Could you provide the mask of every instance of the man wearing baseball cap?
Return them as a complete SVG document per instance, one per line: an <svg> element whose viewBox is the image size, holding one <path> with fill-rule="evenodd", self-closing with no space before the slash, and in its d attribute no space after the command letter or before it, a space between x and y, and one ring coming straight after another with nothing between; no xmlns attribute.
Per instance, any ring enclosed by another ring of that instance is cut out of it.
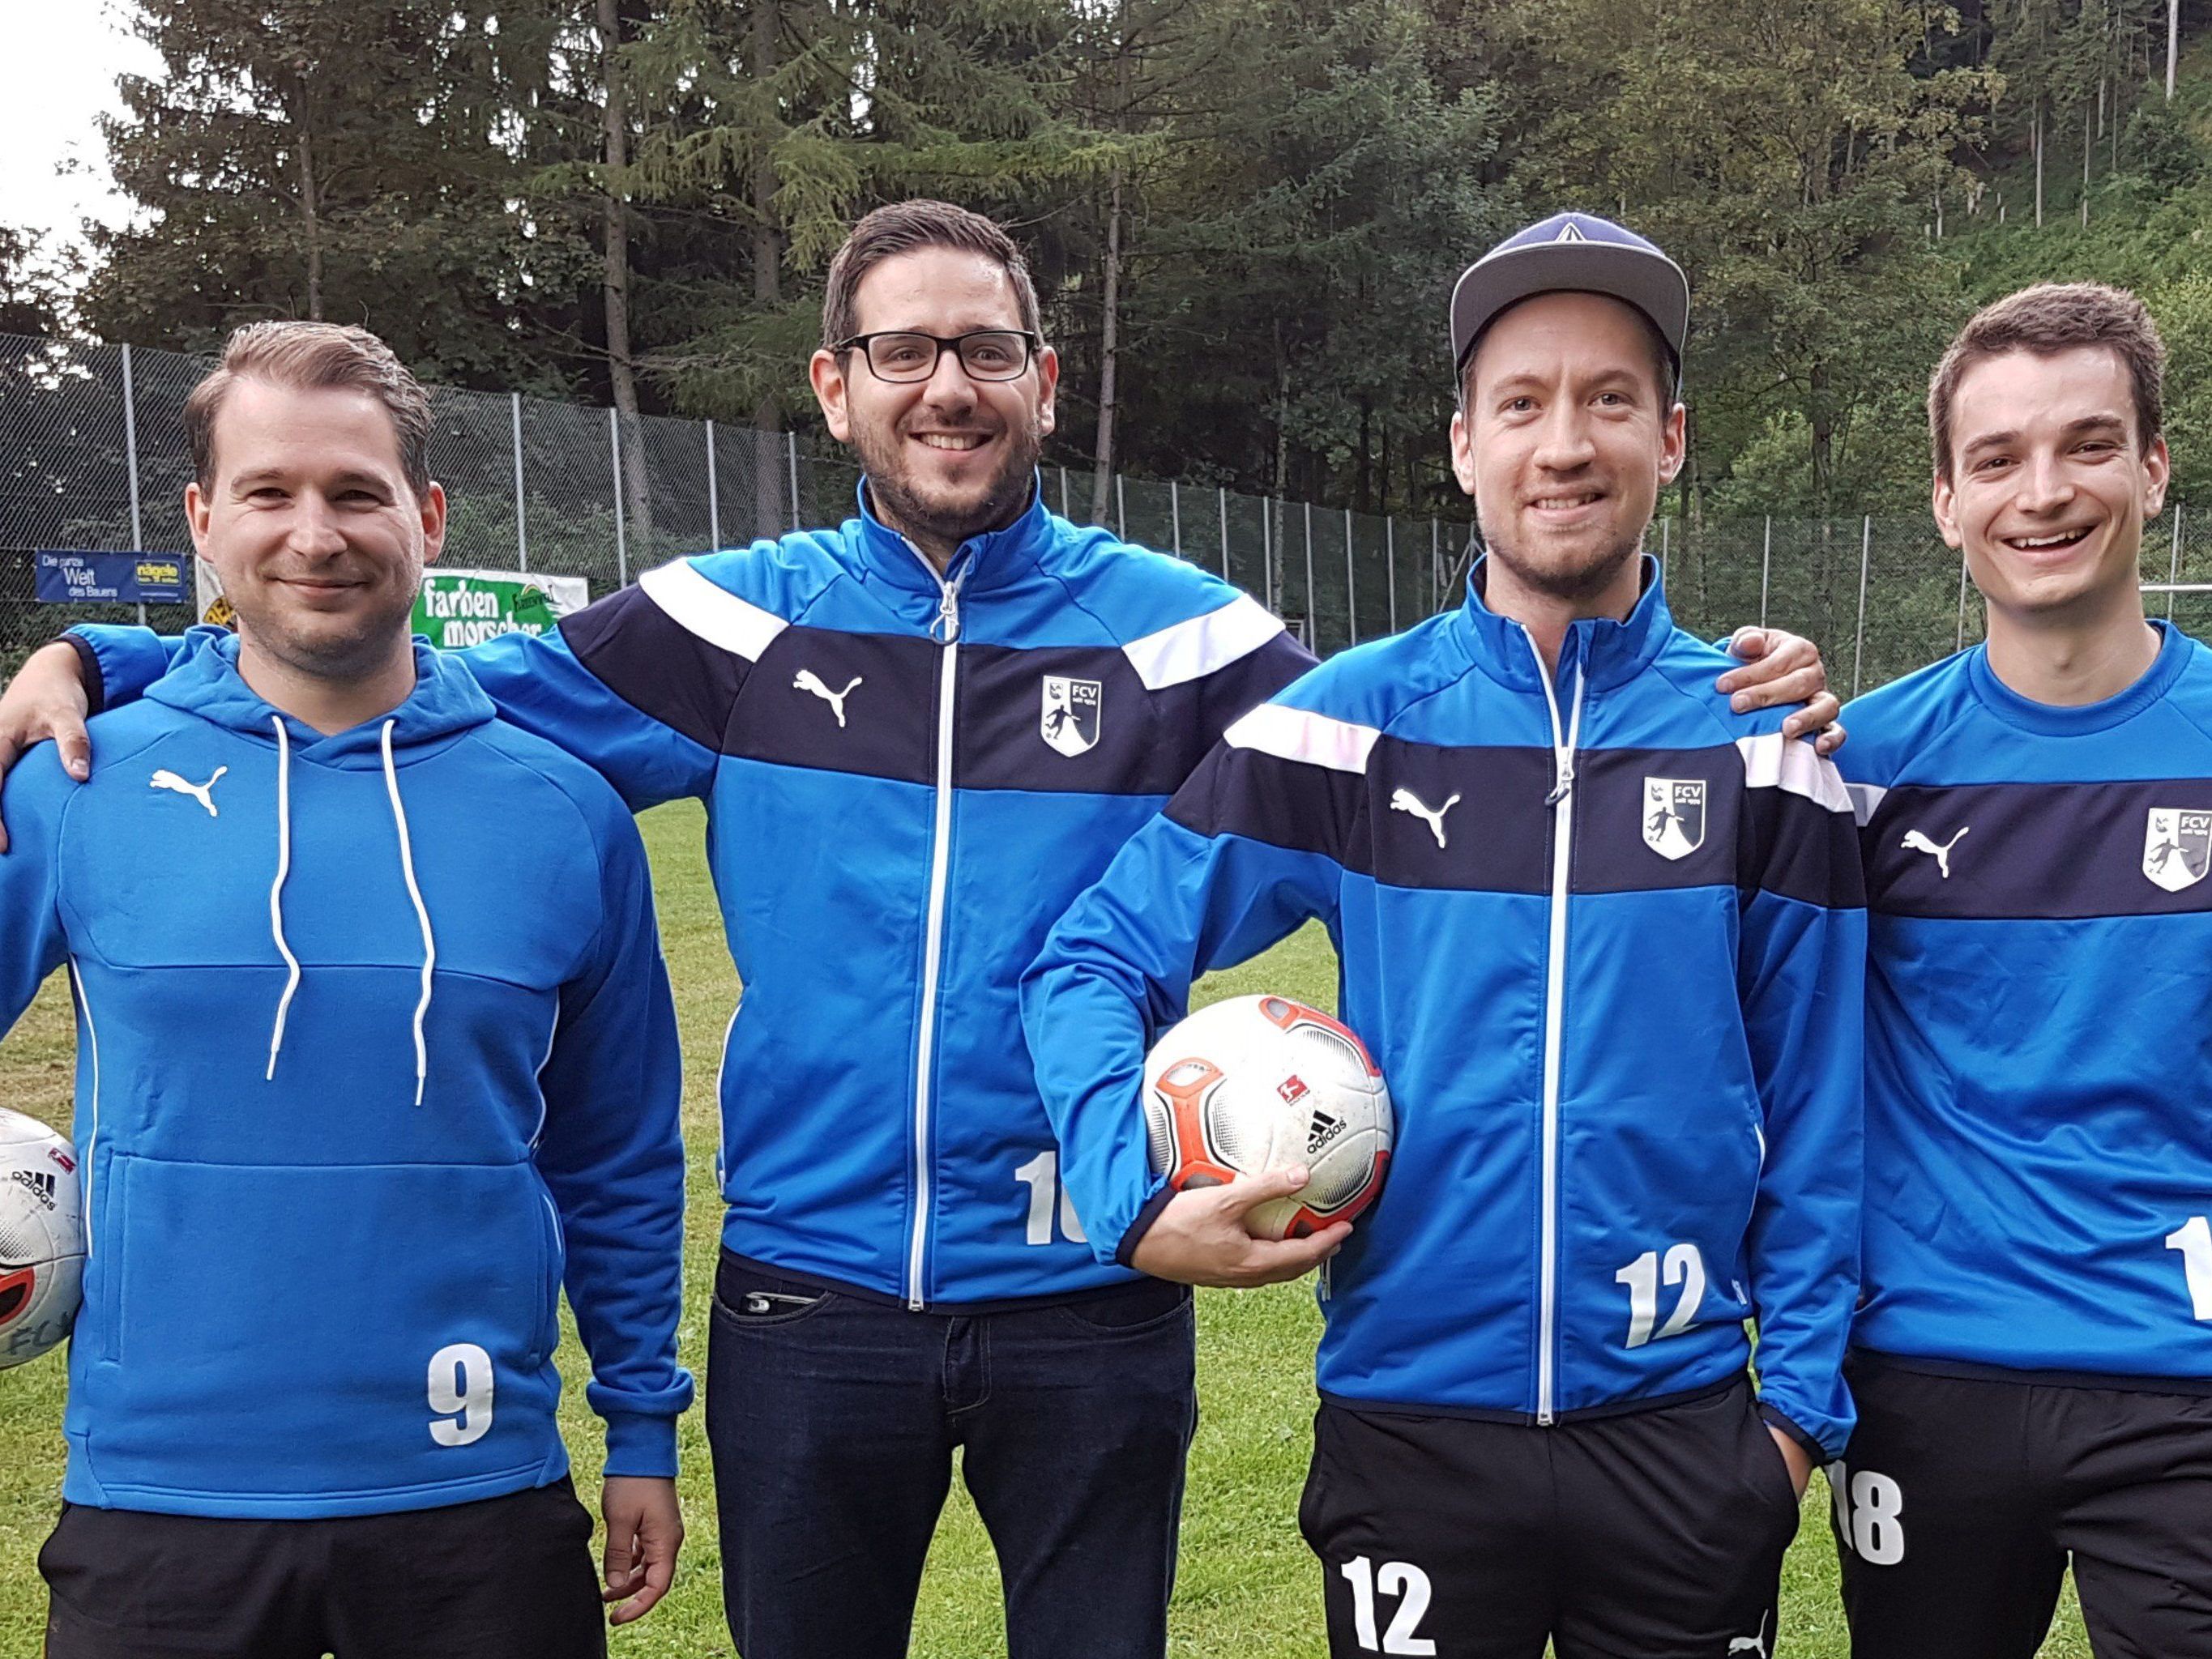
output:
<svg viewBox="0 0 2212 1659"><path fill-rule="evenodd" d="M1702 1659L1772 1652L1779 1571L1812 1462L1838 1456L1852 1424L1839 1366L1857 1282L1863 900L1850 811L1836 769L1770 714L1735 713L1712 683L1724 657L1672 624L1642 536L1683 454L1684 413L1674 395L1687 317L1687 282L1657 247L1605 220L1563 213L1504 241L1462 276L1450 308L1459 399L1450 443L1486 544L1461 609L1320 665L1241 720L1057 927L1024 985L1024 1018L1073 1197L1098 1249L1160 1277L1220 1283L1236 1243L1204 1226L1218 1194L1169 1194L1149 1171L1137 1096L1146 1048L1199 975L1252 957L1311 917L1327 924L1342 959L1340 1014L1377 1056L1399 1114L1390 1181L1375 1210L1346 1232L1322 1286L1316 1445L1300 1523L1324 1565L1331 1653L1503 1658ZM1759 1327L1759 1387L1749 1380L1747 1321Z"/></svg>

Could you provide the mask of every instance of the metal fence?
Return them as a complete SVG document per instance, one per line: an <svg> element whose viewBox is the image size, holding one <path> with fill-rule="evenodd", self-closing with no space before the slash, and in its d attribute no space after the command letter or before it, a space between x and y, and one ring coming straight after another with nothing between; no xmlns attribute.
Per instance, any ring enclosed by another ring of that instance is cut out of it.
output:
<svg viewBox="0 0 2212 1659"><path fill-rule="evenodd" d="M448 563L583 575L599 595L671 557L850 517L859 475L846 453L787 434L505 395L433 388L432 471L449 492ZM180 422L185 397L210 365L205 359L73 341L0 336L0 668L74 620L132 620L132 607L36 604L34 549L189 551L181 500L189 470ZM1923 514L1817 520L1662 517L1647 544L1665 566L1669 601L1683 624L1711 637L1745 622L1772 622L1820 641L1838 690L1869 689L1981 637L1981 611L1959 561ZM1455 600L1469 532L1464 521L1366 514L1200 485L1115 477L1105 521L1125 538L1208 566L1264 600L1322 654L1404 628ZM2176 507L2146 537L2145 578L2162 583L2212 582L2212 537L2198 555ZM1090 474L1047 469L1048 504L1079 521L1089 519ZM2180 593L2156 601L2192 632L2212 632L2212 593ZM190 606L148 606L144 619L168 629L190 623Z"/></svg>
<svg viewBox="0 0 2212 1659"><path fill-rule="evenodd" d="M790 434L766 434L708 421L642 416L521 396L433 388L432 471L448 492L447 563L586 576L598 596L670 557L851 517L859 474L847 453ZM33 599L34 550L58 549L190 552L181 497L189 471L180 418L186 394L211 365L207 360L125 347L0 335L0 662L9 662L73 620L132 620L131 606L39 605ZM1106 520L1123 537L1206 565L1266 600L1322 653L1400 629L1435 611L1463 549L1467 527L1439 519L1384 518L1242 495L1219 488L1115 477ZM1087 521L1091 476L1048 467L1043 480L1049 506ZM166 628L190 622L190 606L149 606L147 620Z"/></svg>

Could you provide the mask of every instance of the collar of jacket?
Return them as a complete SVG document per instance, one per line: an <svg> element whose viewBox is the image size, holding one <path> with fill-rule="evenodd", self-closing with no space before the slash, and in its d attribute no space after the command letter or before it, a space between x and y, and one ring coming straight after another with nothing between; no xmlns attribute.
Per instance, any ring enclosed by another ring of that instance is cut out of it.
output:
<svg viewBox="0 0 2212 1659"><path fill-rule="evenodd" d="M1664 601L1657 562L1644 555L1642 593L1626 619L1583 618L1570 623L1557 669L1563 679L1570 667L1579 665L1590 688L1604 689L1626 682L1645 669L1659 654L1674 626ZM1542 689L1541 664L1531 635L1522 623L1490 610L1486 599L1487 555L1468 572L1467 599L1455 617L1455 632L1472 659L1493 679L1515 690L1535 692Z"/></svg>
<svg viewBox="0 0 2212 1659"><path fill-rule="evenodd" d="M409 696L398 708L327 737L289 714L282 715L296 757L348 770L380 769L382 727L391 720L395 756L485 724L495 717L495 707L463 663L440 652L418 635L413 641L416 680ZM186 632L185 647L169 672L149 689L148 696L264 743L274 743L271 723L281 713L249 687L237 671L239 638L226 629L198 625Z"/></svg>
<svg viewBox="0 0 2212 1659"><path fill-rule="evenodd" d="M963 592L971 593L1012 582L1035 566L1054 540L1053 520L1043 503L1042 488L1034 477L1028 507L1010 526L969 538L959 545L943 575L946 580L957 577ZM940 591L940 579L918 548L875 515L864 477L857 488L860 527L860 554L870 570L894 585L933 596Z"/></svg>

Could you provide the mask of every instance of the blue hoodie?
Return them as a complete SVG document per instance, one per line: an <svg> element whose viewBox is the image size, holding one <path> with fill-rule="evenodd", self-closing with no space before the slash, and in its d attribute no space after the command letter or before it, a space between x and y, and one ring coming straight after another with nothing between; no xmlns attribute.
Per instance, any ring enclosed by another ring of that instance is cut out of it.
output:
<svg viewBox="0 0 2212 1659"><path fill-rule="evenodd" d="M84 1302L71 1347L65 1498L80 1504L201 1516L313 1517L423 1509L497 1496L556 1480L568 1467L556 1422L559 1291L564 1279L596 1376L587 1396L607 1424L609 1474L672 1474L675 1419L692 1391L674 1358L681 1246L680 1060L640 839L623 805L599 776L550 745L501 722L465 667L417 645L416 690L391 715L326 738L270 707L238 675L234 638L199 629L145 699L94 722L100 767L88 784L71 784L50 747L33 752L6 781L11 851L0 860L0 1000L11 1024L55 966L70 964L79 1030L76 1122L90 1237Z"/></svg>

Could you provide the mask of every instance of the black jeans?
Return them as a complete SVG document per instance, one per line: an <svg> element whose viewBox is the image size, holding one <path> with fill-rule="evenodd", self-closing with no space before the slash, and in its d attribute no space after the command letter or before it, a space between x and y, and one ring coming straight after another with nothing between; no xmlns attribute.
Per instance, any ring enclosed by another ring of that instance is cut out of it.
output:
<svg viewBox="0 0 2212 1659"><path fill-rule="evenodd" d="M921 1313L781 1278L725 1253L718 1273L710 1340L708 1401L728 1620L741 1659L895 1659L907 1651L917 1586L959 1445L964 1479L998 1554L1006 1593L1009 1659L1142 1659L1164 1654L1186 1451L1195 1426L1194 1316L1188 1291L1152 1280L1085 1300L979 1315Z"/></svg>

